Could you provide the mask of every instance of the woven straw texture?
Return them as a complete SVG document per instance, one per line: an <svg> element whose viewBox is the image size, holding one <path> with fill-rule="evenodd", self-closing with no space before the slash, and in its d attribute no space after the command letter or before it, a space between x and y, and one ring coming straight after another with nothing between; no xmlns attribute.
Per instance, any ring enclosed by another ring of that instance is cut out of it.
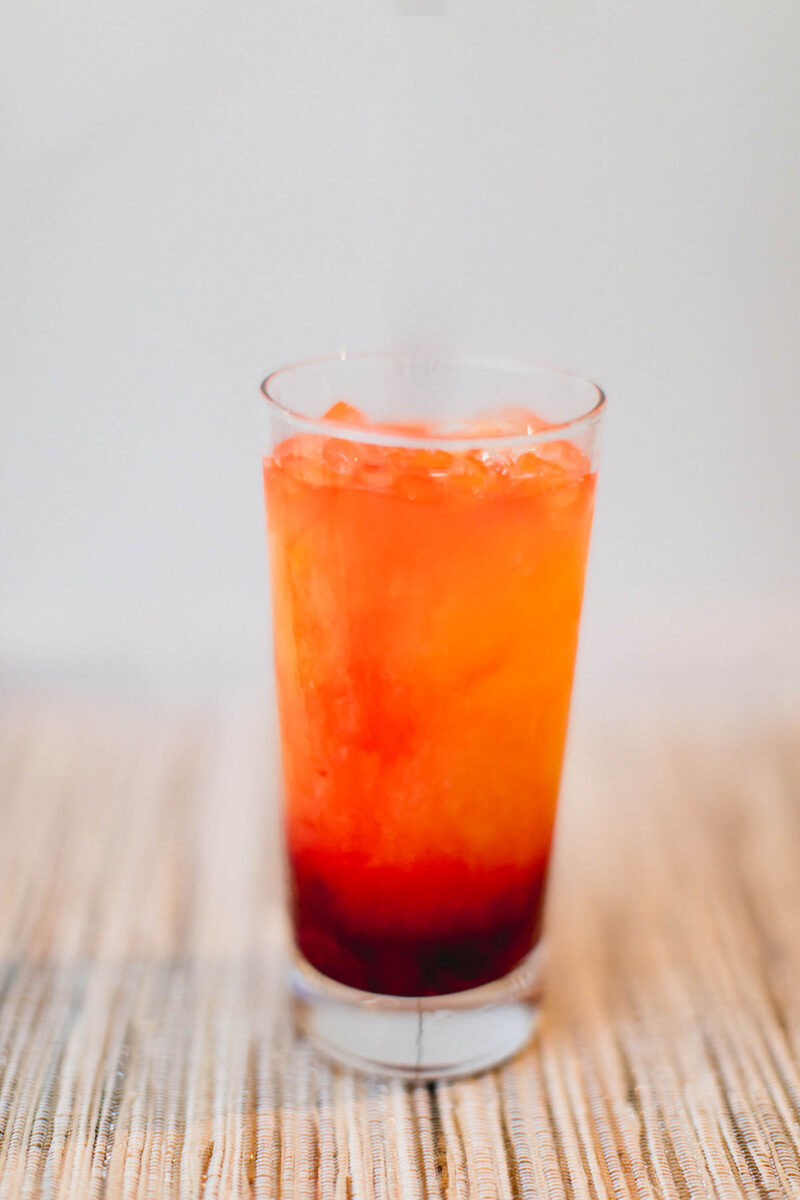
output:
<svg viewBox="0 0 800 1200"><path fill-rule="evenodd" d="M502 1069L457 1084L416 1087L350 1075L320 1062L291 1032L282 980L283 926L267 723L256 707L215 717L17 700L0 710L0 1200L9 1197L265 1197L408 1200L539 1197L555 1200L800 1196L800 728L743 735L679 734L655 723L605 737L573 735L549 913L547 993L539 1034L527 1050Z"/></svg>

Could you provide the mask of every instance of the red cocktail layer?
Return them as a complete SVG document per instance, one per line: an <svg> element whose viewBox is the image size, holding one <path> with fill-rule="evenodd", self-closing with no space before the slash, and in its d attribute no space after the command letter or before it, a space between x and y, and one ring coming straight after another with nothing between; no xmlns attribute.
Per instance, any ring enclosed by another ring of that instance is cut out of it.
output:
<svg viewBox="0 0 800 1200"><path fill-rule="evenodd" d="M302 434L283 441L265 463L275 624L275 643L293 921L298 947L312 965L340 982L385 995L432 995L462 990L498 978L520 961L536 940L559 783L594 493L594 476L584 455L566 439L510 450L488 439L484 450L385 448L344 438ZM497 414L487 432L525 433L544 426L532 414ZM367 425L355 411L338 404L329 416L340 424ZM485 423L466 432L485 437Z"/></svg>

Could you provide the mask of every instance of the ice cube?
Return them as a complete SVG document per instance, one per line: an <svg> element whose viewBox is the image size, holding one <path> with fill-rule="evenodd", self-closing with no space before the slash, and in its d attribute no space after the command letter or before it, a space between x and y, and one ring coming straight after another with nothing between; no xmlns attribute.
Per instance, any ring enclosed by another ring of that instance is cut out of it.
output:
<svg viewBox="0 0 800 1200"><path fill-rule="evenodd" d="M351 476L359 464L359 452L361 448L358 443L351 442L345 439L330 438L325 441L323 452L323 457L325 464L336 477Z"/></svg>
<svg viewBox="0 0 800 1200"><path fill-rule="evenodd" d="M323 419L336 424L366 428L368 424L366 416L359 410L344 400L339 400L325 412Z"/></svg>

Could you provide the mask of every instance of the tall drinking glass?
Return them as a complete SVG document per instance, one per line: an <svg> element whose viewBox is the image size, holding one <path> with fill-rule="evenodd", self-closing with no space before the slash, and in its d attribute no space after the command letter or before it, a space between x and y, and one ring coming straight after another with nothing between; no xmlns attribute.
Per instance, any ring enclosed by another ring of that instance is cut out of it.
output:
<svg viewBox="0 0 800 1200"><path fill-rule="evenodd" d="M283 780L283 815L294 945L293 986L296 1012L311 1041L335 1059L370 1070L416 1078L451 1077L490 1066L518 1050L532 1031L540 991L541 917L564 748L595 488L596 455L604 398L599 388L569 373L524 363L418 354L375 354L314 361L277 371L264 382L270 435L264 460Z"/></svg>

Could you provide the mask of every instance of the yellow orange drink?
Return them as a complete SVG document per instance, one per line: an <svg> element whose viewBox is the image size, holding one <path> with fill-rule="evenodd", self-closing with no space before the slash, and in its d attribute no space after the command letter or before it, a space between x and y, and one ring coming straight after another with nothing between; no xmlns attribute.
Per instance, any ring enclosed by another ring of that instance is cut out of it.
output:
<svg viewBox="0 0 800 1200"><path fill-rule="evenodd" d="M395 445L359 440L359 432L381 430L344 402L329 411L329 422L353 431L345 437L316 432L289 432L263 463L267 503L292 915L296 941L304 957L327 977L369 992L400 996L430 996L472 988L506 974L530 951L538 935L566 731L595 486L591 459L569 439L524 410L498 411L461 430L467 449L454 436L444 447L412 444L437 435L436 426L388 426ZM547 435L540 441L494 445L498 431ZM483 449L472 443L489 429Z"/></svg>

